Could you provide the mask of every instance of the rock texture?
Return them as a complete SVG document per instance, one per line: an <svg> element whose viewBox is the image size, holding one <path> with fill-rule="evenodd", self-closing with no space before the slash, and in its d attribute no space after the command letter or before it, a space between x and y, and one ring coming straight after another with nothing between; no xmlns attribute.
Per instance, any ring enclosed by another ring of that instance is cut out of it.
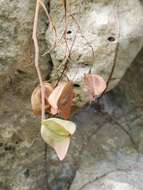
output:
<svg viewBox="0 0 143 190"><path fill-rule="evenodd" d="M143 161L143 148L142 144L143 124L143 102L142 98L143 90L141 86L143 86L142 82L139 84L136 77L139 77L142 72L142 60L143 56L139 56L132 66L128 71L126 75L115 90L104 97L104 100L101 100L100 105L100 110L97 111L98 107L95 104L95 120L93 125L96 127L100 126L100 130L95 130L90 137L83 151L81 156L79 168L76 173L76 175L72 184L70 190L93 190L99 189L106 190L111 189L115 190L118 189L122 190L127 189L142 189L141 182L143 179L142 173L143 169L142 165ZM102 114L102 124L97 124L98 118L98 113ZM137 70L138 65L141 69ZM85 117L79 117L84 119ZM87 124L83 122L85 125Z"/></svg>
<svg viewBox="0 0 143 190"><path fill-rule="evenodd" d="M14 0L13 1L9 0L0 0L0 10L1 8L0 15L0 80L4 82L0 82L0 90L7 87L10 83L14 81L18 81L22 74L24 75L22 77L28 78L27 83L31 83L31 80L28 80L30 78L34 80L36 78L35 74L35 70L32 59L33 55L32 56L33 51L32 32L33 22L35 7L35 1L25 0L20 1ZM41 13L41 21L39 24L40 32L39 30L38 37L41 43L42 43L40 55L45 51L46 46L44 38L44 32L47 28L45 23L45 19L43 22L43 17ZM50 59L46 56L41 58L42 65L41 69L42 69L44 75L48 75L48 71L49 67L48 60ZM26 86L25 80L25 83L18 85L20 89L20 85Z"/></svg>
<svg viewBox="0 0 143 190"><path fill-rule="evenodd" d="M0 190L69 190L102 189L106 190L111 189L117 190L132 189L138 190L142 189L142 185L143 177L142 173L143 151L143 88L143 80L141 80L143 73L143 49L136 59L120 83L117 88L106 94L100 101L79 110L79 113L75 114L72 119L77 125L78 129L75 135L72 139L71 145L67 157L63 162L59 162L58 158L54 152L49 146L45 145L40 136L40 121L34 117L31 110L30 97L32 90L37 82L37 78L35 75L35 70L32 64L31 42L33 15L34 13L35 1L25 0L18 1L0 0L0 6L1 10L0 15L0 78L0 114ZM124 1L124 5L128 2L127 8L131 11L124 10L120 7L120 14L124 12L128 19L132 18L134 24L134 18L137 18L136 26L134 30L131 25L130 31L135 30L137 34L136 38L130 38L135 39L124 47L130 47L125 50L125 54L128 58L128 49L131 55L130 60L127 65L124 59L121 63L126 65L124 71L128 66L139 50L142 44L139 31L141 26L138 29L138 18L141 22L141 7L139 1ZM46 46L43 42L44 33L47 28L46 24L42 16L40 24L41 25L38 37L42 45L41 49L41 53L45 52ZM107 60L106 49L97 55L100 63L105 52L105 58L109 64L111 57L113 58L114 51L110 54L109 48L109 56ZM49 58L44 56L41 61L43 66L44 76L48 75L47 65ZM99 7L105 4L105 11L111 1L107 1L100 1ZM112 46L113 50L116 42L108 42L105 46ZM85 45L85 50L87 47L87 56L92 50ZM87 14L89 14L90 6L86 6ZM130 14L137 14L138 16L130 17ZM89 1L91 6L95 4L91 1ZM107 33L104 38L107 39L109 33ZM102 45L104 40L99 39ZM92 63L89 56L89 60L88 64ZM85 60L86 53L82 56ZM55 64L54 58L52 53L52 58ZM129 9L134 5L134 9ZM138 7L138 15L136 10ZM75 44L74 48L78 47ZM106 31L101 29L102 32ZM119 68L117 67L116 73Z"/></svg>
<svg viewBox="0 0 143 190"><path fill-rule="evenodd" d="M68 71L66 74L69 79L73 80L76 84L80 84L82 86L84 74L89 72L90 68L93 73L97 73L101 75L106 81L111 73L113 63L114 65L116 50L117 52L116 68L111 81L109 89L115 87L123 76L125 72L132 62L138 53L141 48L143 44L143 34L142 36L143 28L143 6L139 0L128 0L112 1L114 0L91 1L71 0L67 6L67 20L65 25L64 16L64 10L62 5L59 1L51 1L51 7L50 12L55 24L57 31L57 38L58 43L57 47L51 54L52 58L55 68L53 75L57 77L57 70L59 70L59 64L62 72L62 62L69 50L70 54L69 67L67 66ZM48 30L46 35L47 41L50 46L53 46L54 40L54 33ZM116 47L119 42L119 48ZM61 35L63 37L61 40Z"/></svg>
<svg viewBox="0 0 143 190"><path fill-rule="evenodd" d="M10 89L4 93L1 98L0 113L0 186L0 190L48 190L65 190L72 189L76 190L83 189L106 189L104 190L113 189L142 189L142 182L143 178L142 174L143 150L143 98L142 100L143 92L142 88L143 81L138 79L142 77L143 72L142 65L143 51L127 73L117 88L107 94L97 103L83 109L73 117L73 121L77 124L78 128L76 133L72 140L69 152L65 160L60 162L52 149L44 144L39 134L40 128L40 123L32 114L28 96L23 98L15 92L12 85ZM11 100L13 100L13 105Z"/></svg>

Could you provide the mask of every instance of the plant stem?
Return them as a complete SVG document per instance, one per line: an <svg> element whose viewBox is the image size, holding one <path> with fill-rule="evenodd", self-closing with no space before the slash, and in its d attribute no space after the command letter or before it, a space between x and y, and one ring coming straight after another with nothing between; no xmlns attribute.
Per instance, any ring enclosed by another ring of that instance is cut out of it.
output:
<svg viewBox="0 0 143 190"><path fill-rule="evenodd" d="M34 20L33 29L33 37L32 37L34 42L35 52L35 66L38 76L41 89L41 105L42 109L41 107L42 114L41 118L42 120L45 119L45 108L44 93L44 88L41 74L39 66L39 48L37 36L38 20L39 12L40 8L40 4L39 0L37 0L36 5Z"/></svg>

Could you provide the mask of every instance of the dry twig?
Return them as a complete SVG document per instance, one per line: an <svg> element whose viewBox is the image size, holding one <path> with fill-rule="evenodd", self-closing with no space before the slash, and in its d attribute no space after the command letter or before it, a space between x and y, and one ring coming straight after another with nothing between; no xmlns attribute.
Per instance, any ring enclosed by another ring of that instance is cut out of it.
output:
<svg viewBox="0 0 143 190"><path fill-rule="evenodd" d="M44 93L44 88L41 74L39 64L39 48L37 36L38 21L40 6L40 2L41 1L37 0L36 5L34 20L33 29L33 38L35 50L35 66L38 76L41 89L41 103L42 109L41 107L42 112L42 116L41 119L43 120L45 117L45 108Z"/></svg>

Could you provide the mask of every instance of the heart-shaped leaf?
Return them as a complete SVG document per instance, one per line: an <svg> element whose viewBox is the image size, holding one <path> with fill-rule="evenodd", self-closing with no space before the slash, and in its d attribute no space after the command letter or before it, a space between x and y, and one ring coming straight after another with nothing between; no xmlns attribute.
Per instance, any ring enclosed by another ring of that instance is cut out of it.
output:
<svg viewBox="0 0 143 190"><path fill-rule="evenodd" d="M41 135L44 141L52 147L54 148L60 160L63 160L65 157L67 153L70 142L71 135L73 135L76 129L76 125L73 122L56 118L51 118L42 121L41 131Z"/></svg>
<svg viewBox="0 0 143 190"><path fill-rule="evenodd" d="M105 89L106 87L106 83L104 79L99 75L93 74L86 74L84 77L84 83L87 90L87 92L89 95L91 101L95 100L95 98L101 94Z"/></svg>
<svg viewBox="0 0 143 190"><path fill-rule="evenodd" d="M33 113L37 116L41 116L41 89L39 85L34 89L34 90L31 97L31 102ZM50 109L50 106L48 102L48 98L51 93L53 90L52 86L48 82L44 81L46 82L43 82L43 84L45 92L45 110L47 113Z"/></svg>

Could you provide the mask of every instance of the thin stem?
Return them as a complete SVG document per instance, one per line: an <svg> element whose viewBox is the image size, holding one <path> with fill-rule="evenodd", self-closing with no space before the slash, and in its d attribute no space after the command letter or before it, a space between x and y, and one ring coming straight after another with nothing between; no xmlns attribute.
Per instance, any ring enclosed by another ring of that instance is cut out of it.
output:
<svg viewBox="0 0 143 190"><path fill-rule="evenodd" d="M41 101L42 109L41 107L42 112L42 116L41 117L42 120L45 119L45 108L44 93L44 88L41 74L39 66L39 48L37 36L38 20L39 12L40 8L40 4L39 0L37 0L36 5L34 20L33 29L33 37L32 37L34 42L35 52L35 66L38 76L41 89Z"/></svg>
<svg viewBox="0 0 143 190"><path fill-rule="evenodd" d="M117 60L119 49L119 44L120 46L119 40L120 42L120 27L119 16L119 12L118 12L120 0L117 2L115 2L115 8L116 6L115 11L116 11L115 18L117 24L117 28L118 36L116 45L114 57L113 61L113 65L111 69L111 71L109 75L108 79L106 83L107 84L105 89L99 98L101 98L106 92L109 86L109 84L115 71L116 66L117 64Z"/></svg>
<svg viewBox="0 0 143 190"><path fill-rule="evenodd" d="M54 32L54 42L52 47L41 56L45 56L45 55L50 53L56 46L57 42L57 35L56 28L52 20L52 19L49 14L44 3L43 4L43 0L39 0L39 2L43 9L48 19L49 23L50 27L49 25L51 31L52 29Z"/></svg>
<svg viewBox="0 0 143 190"><path fill-rule="evenodd" d="M113 59L113 64L110 74L106 83L106 87L102 94L101 93L101 97L105 94L107 89L108 89L110 81L111 81L114 71L116 66L118 53L119 49L119 42L117 42L115 50L114 61Z"/></svg>

